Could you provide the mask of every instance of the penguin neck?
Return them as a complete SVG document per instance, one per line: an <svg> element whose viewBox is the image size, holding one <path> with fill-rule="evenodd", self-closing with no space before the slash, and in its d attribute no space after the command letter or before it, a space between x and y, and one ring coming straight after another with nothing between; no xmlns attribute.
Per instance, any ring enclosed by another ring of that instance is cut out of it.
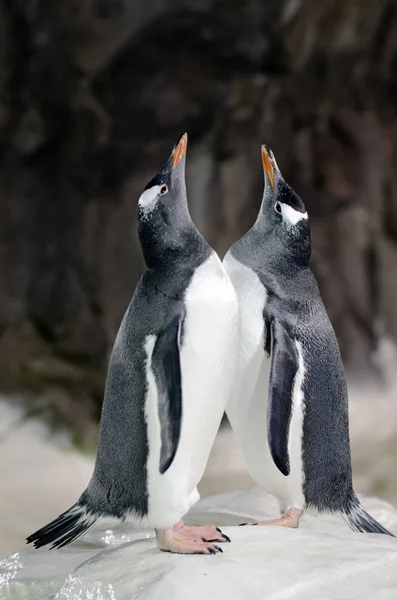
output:
<svg viewBox="0 0 397 600"><path fill-rule="evenodd" d="M254 242L257 247L261 248L260 255L262 260L264 259L268 268L273 269L276 273L281 267L285 275L293 276L300 270L308 267L311 253L310 240L310 233L297 230L296 234L291 232L287 234L280 229L269 231L264 217L261 213L247 236L251 239L250 243Z"/></svg>
<svg viewBox="0 0 397 600"><path fill-rule="evenodd" d="M140 218L138 229L143 256L148 269L164 270L169 268L172 264L179 263L190 264L193 256L199 252L205 251L206 243L194 225L192 221L186 204L181 203L177 208L159 211L154 211L149 215Z"/></svg>

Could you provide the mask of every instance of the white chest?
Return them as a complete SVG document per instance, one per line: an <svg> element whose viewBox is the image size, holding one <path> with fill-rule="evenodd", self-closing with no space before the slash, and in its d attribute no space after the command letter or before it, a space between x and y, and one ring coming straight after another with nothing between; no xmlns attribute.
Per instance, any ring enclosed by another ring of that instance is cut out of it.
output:
<svg viewBox="0 0 397 600"><path fill-rule="evenodd" d="M264 332L263 313L267 298L266 290L253 270L237 261L229 252L224 259L224 266L235 288L239 303L240 325L240 343L237 367L234 381L233 392L229 401L227 413L233 427L238 435L240 423L246 419L249 405L248 399L252 397L263 362L266 358L263 347L264 341ZM242 401L244 397L248 402Z"/></svg>
<svg viewBox="0 0 397 600"><path fill-rule="evenodd" d="M266 305L267 292L254 271L238 262L229 252L224 259L224 265L235 287L239 302L241 325L241 339L239 359L233 390L227 409L228 417L242 448L248 468L252 477L258 484L278 498L283 506L294 506L303 509L304 502L302 491L302 467L301 444L303 413L302 382L303 378L303 366L300 361L300 369L294 386L292 402L292 415L290 427L289 448L291 467L291 475L287 478L278 471L270 455L267 437L268 401L268 393L270 362L264 350L264 331L263 312Z"/></svg>
<svg viewBox="0 0 397 600"><path fill-rule="evenodd" d="M259 349L263 350L264 334L263 312L266 304L267 293L265 288L260 281L258 276L253 270L237 261L229 251L225 257L223 263L236 291L239 303L241 332L240 358L245 366L249 364Z"/></svg>
<svg viewBox="0 0 397 600"><path fill-rule="evenodd" d="M160 523L166 528L181 518L198 498L198 493L195 489L203 474L232 386L239 344L239 324L238 303L235 290L217 255L213 253L195 272L186 291L184 299L186 311L183 328L183 341L180 354L180 361L182 385L182 417L179 442L175 458L167 471L161 475L158 468L161 448L161 431L158 413L157 391L150 365L150 358L153 346L147 345L148 358L147 367L148 392L145 406L148 429L149 455L148 467L149 522Z"/></svg>

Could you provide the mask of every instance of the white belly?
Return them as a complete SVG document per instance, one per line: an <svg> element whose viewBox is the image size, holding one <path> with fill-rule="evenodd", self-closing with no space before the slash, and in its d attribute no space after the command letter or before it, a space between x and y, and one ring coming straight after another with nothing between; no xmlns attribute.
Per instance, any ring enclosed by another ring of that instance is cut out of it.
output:
<svg viewBox="0 0 397 600"><path fill-rule="evenodd" d="M301 388L301 380L296 376L294 391L294 402L290 426L289 449L291 471L289 476L284 476L275 466L269 450L267 435L268 403L268 393L270 362L264 350L263 317L267 294L256 273L236 260L229 251L224 260L224 265L235 287L240 306L241 336L240 352L238 360L238 366L230 400L227 406L227 414L233 429L240 444L251 476L257 484L278 498L282 508L289 506L304 509L302 457L302 429L303 417L302 400L299 395Z"/></svg>
<svg viewBox="0 0 397 600"><path fill-rule="evenodd" d="M155 380L148 360L148 391L146 405L149 447L148 467L149 523L156 528L168 528L180 519L199 498L196 487L202 476L231 391L239 343L239 318L237 298L233 286L215 252L195 273L185 296L186 313L181 354L182 390L182 416L181 433L177 452L169 469L162 476L159 471L161 441ZM152 335L147 341L148 358L150 357L156 340Z"/></svg>

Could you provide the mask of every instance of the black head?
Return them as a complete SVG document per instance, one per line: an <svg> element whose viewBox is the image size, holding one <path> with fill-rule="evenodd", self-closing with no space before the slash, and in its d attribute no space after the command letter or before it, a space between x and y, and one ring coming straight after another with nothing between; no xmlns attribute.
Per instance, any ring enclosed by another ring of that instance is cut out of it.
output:
<svg viewBox="0 0 397 600"><path fill-rule="evenodd" d="M263 145L261 149L265 183L263 198L260 210L255 226L263 232L265 238L267 251L277 260L286 259L307 267L311 252L310 231L307 212L303 201L285 181L282 176L273 153L268 146Z"/></svg>
<svg viewBox="0 0 397 600"><path fill-rule="evenodd" d="M151 181L146 186L138 202L138 216L139 220L149 220L158 213L166 214L175 209L176 205L182 205L187 206L186 197L185 174L185 161L187 145L187 135L185 132L177 141L169 158L166 162L163 167Z"/></svg>
<svg viewBox="0 0 397 600"><path fill-rule="evenodd" d="M146 264L150 269L171 260L172 255L182 251L196 230L190 218L187 203L185 179L185 161L187 145L187 134L185 133L177 141L169 158L161 170L147 185L138 202L138 228L141 245Z"/></svg>

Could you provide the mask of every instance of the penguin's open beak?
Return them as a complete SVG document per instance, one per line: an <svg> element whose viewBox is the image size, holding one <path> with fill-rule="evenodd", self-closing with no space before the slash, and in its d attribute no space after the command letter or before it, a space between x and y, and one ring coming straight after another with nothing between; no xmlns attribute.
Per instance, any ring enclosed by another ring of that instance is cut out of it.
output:
<svg viewBox="0 0 397 600"><path fill-rule="evenodd" d="M274 182L275 178L273 165L270 156L270 150L267 145L262 145L261 149L262 163L268 179L271 184L272 188L274 188Z"/></svg>
<svg viewBox="0 0 397 600"><path fill-rule="evenodd" d="M172 170L176 170L175 169L186 154L188 138L187 133L184 133L179 139L175 145L171 155L172 161Z"/></svg>

